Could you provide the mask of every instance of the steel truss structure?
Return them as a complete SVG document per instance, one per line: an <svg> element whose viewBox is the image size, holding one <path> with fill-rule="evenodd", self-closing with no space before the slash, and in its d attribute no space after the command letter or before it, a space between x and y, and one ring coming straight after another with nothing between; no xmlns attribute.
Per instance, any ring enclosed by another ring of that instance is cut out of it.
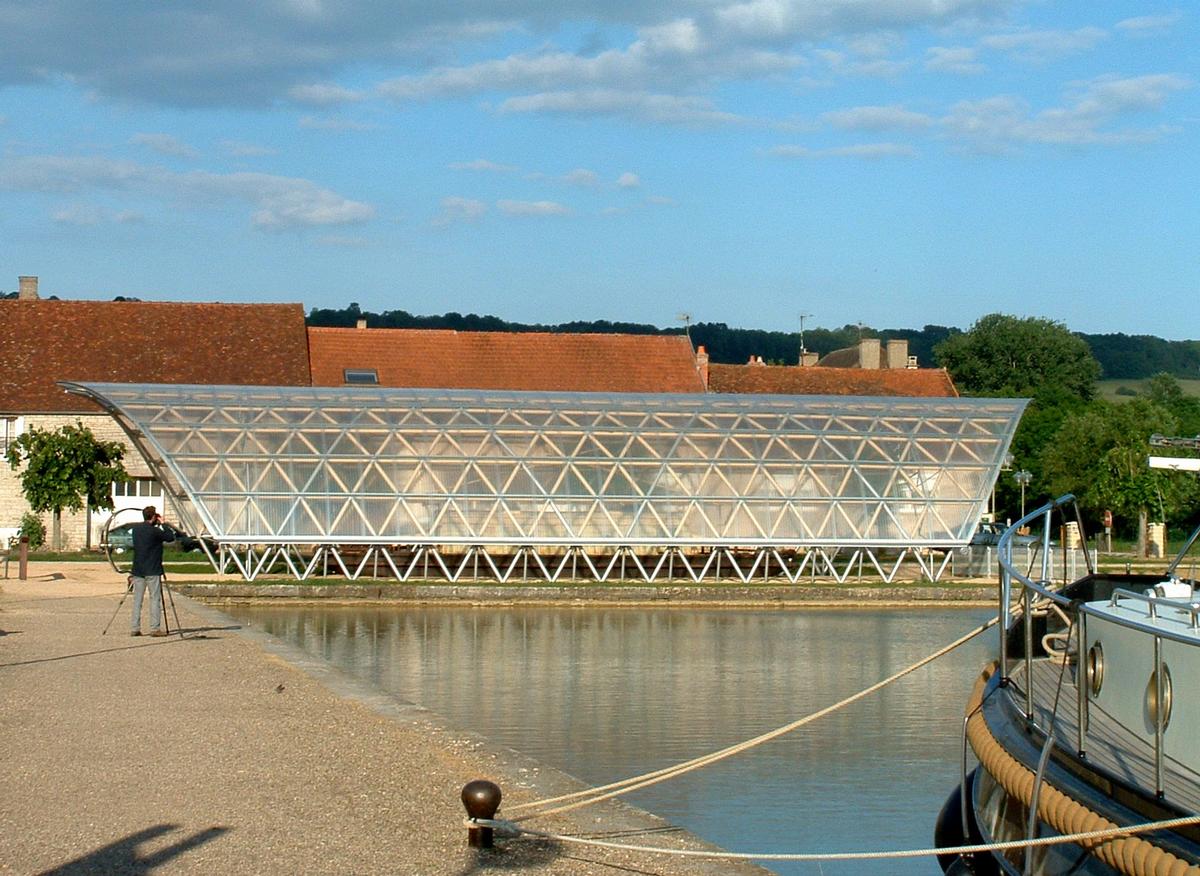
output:
<svg viewBox="0 0 1200 876"><path fill-rule="evenodd" d="M889 581L907 559L933 580L944 570L949 549L967 544L983 511L1025 404L1024 400L553 393L309 387L226 387L62 383L66 389L94 398L117 419L171 496L182 524L220 545L213 562L248 579L281 569L299 579L334 572L350 578L382 574L402 581L433 576L456 581L484 577L498 581L637 578L645 581L825 577L841 581L864 566Z"/></svg>

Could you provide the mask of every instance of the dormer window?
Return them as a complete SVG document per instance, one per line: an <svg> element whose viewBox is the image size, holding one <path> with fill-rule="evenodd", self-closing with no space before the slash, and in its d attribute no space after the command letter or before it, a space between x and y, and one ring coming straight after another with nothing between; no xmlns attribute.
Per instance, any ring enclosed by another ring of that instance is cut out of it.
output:
<svg viewBox="0 0 1200 876"><path fill-rule="evenodd" d="M352 369L348 368L343 370L344 382L347 385L378 385L378 378L376 369Z"/></svg>

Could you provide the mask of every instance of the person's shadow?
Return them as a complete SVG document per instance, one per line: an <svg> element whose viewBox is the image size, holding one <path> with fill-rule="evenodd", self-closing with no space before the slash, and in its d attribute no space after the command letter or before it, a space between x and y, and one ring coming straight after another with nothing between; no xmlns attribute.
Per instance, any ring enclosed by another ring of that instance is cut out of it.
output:
<svg viewBox="0 0 1200 876"><path fill-rule="evenodd" d="M117 874L121 876L140 876L151 873L155 868L187 851L219 837L230 829L226 827L212 827L183 838L164 848L145 855L139 853L139 846L147 841L177 829L179 825L159 824L136 832L52 869L42 871L40 876L83 876L96 873Z"/></svg>

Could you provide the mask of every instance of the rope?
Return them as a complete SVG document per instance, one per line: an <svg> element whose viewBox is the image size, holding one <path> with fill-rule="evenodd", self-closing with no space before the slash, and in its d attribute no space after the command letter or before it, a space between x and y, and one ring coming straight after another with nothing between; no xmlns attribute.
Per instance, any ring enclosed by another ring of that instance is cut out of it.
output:
<svg viewBox="0 0 1200 876"><path fill-rule="evenodd" d="M900 859L946 855L967 855L1070 843L1088 843L1152 831L1177 828L1200 823L1200 814L1122 827L1114 827L1039 838L950 847L874 851L810 853L746 853L719 851L674 849L650 846L616 843L610 841L549 833L522 828L507 820L467 819L465 823L470 828L491 827L541 839L628 851L654 853L685 857L732 860L760 860L810 862L827 861ZM1171 873L1190 874L1200 872L1200 867L1193 866Z"/></svg>
<svg viewBox="0 0 1200 876"><path fill-rule="evenodd" d="M992 627L999 621L993 618L942 648L888 677L840 701L783 726L717 751L677 764L601 786L515 806L508 811L514 813L532 809L541 810L513 819L513 823L570 811L653 785L684 774L743 752L795 730L854 703L943 656ZM564 804L548 809L540 809L555 803Z"/></svg>
<svg viewBox="0 0 1200 876"><path fill-rule="evenodd" d="M1200 866L1187 862L1147 840L1132 836L1101 844L1091 850L1100 860L1115 870L1128 876L1182 876L1186 874L1200 874ZM974 712L968 722L968 739L981 765L1009 795L1028 807L1033 795L1035 776L1025 765L1015 759L993 736L981 712ZM1057 832L1068 835L1081 835L1087 840L1093 835L1120 836L1121 830L1115 824L1047 783L1042 789L1037 804L1037 817ZM968 714L979 707L988 679L995 668L995 663L980 675L968 704ZM1200 822L1200 815L1170 820L1179 824ZM1158 826L1167 827L1167 822L1158 822Z"/></svg>

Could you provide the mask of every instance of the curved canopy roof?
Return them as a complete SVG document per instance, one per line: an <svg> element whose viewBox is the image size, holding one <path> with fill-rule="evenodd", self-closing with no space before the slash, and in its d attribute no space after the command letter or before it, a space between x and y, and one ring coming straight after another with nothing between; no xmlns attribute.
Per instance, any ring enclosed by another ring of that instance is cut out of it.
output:
<svg viewBox="0 0 1200 876"><path fill-rule="evenodd" d="M967 542L984 508L1022 411L1024 400L566 393L357 388L63 384L68 390L95 398L118 419L172 493L187 500L207 532L225 543L313 543L511 545L948 546Z"/></svg>

